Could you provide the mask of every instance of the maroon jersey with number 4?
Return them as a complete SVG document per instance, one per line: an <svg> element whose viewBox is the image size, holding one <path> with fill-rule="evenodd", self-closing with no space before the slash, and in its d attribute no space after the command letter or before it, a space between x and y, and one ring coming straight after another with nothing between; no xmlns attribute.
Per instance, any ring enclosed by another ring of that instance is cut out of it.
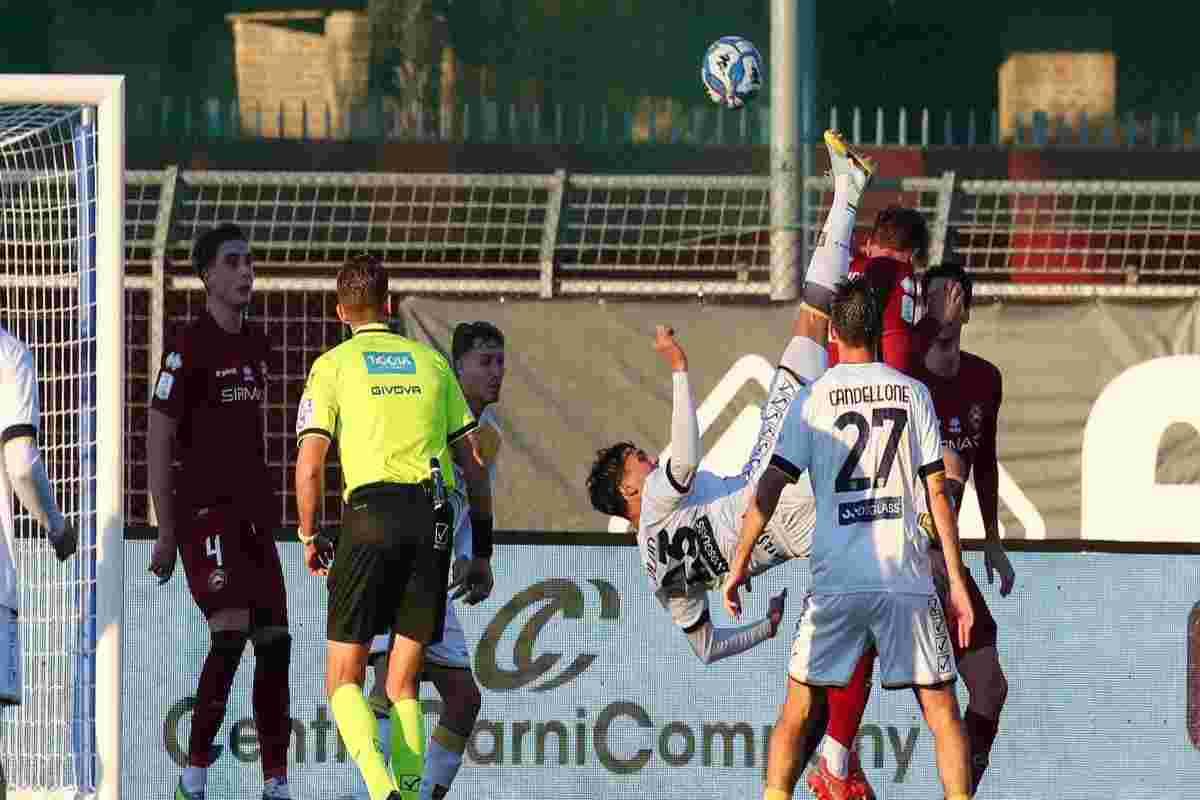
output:
<svg viewBox="0 0 1200 800"><path fill-rule="evenodd" d="M176 483L180 514L215 505L233 505L244 518L274 527L278 513L271 508L273 498L266 461L263 412L270 344L263 334L244 325L240 334L227 333L207 311L168 340L153 394L152 407L178 421L176 454L181 464Z"/></svg>
<svg viewBox="0 0 1200 800"><path fill-rule="evenodd" d="M923 362L917 364L914 375L930 389L940 424L942 445L957 452L966 463L965 481L976 464L995 465L997 456L996 444L998 417L1002 396L1001 374L997 367L987 360L968 352L962 351L959 372L955 376L947 378L936 375L928 370Z"/></svg>

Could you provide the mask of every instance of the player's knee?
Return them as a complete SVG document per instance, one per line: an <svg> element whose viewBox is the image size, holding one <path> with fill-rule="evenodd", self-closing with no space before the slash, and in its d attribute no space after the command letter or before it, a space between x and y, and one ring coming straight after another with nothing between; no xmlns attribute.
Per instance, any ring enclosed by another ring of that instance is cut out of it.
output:
<svg viewBox="0 0 1200 800"><path fill-rule="evenodd" d="M452 697L446 699L447 711L453 709L455 717L463 721L465 729L468 734L473 730L474 724L481 710L482 698L478 687L471 677L469 672L463 671L466 676L465 680L459 682L457 690Z"/></svg>
<svg viewBox="0 0 1200 800"><path fill-rule="evenodd" d="M249 639L249 635L246 631L230 630L216 630L211 633L211 650L227 658L239 660Z"/></svg>
<svg viewBox="0 0 1200 800"><path fill-rule="evenodd" d="M252 636L256 658L265 664L269 664L273 670L279 670L285 675L290 663L292 639L286 628L272 628L257 629Z"/></svg>
<svg viewBox="0 0 1200 800"><path fill-rule="evenodd" d="M952 684L932 689L921 688L916 691L917 697L930 730L937 736L958 724L960 719L957 697Z"/></svg>

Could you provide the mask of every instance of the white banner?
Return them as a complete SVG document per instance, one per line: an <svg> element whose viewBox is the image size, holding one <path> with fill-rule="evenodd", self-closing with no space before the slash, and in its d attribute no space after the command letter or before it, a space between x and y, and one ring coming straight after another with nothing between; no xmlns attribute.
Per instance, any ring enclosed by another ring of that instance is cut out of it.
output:
<svg viewBox="0 0 1200 800"><path fill-rule="evenodd" d="M451 798L652 798L692 800L759 796L770 729L784 695L791 632L809 577L804 562L782 566L756 581L747 613L763 613L769 595L788 585L792 601L779 636L748 653L707 667L701 664L646 587L633 546L546 545L498 547L496 597L479 608L462 609L462 620L475 649L475 672L483 690L483 710ZM1187 731L1187 619L1200 592L1200 557L1014 553L1018 582L1015 594L1004 600L986 582L978 553L967 556L1000 624L1000 653L1011 684L1001 730L980 798L1067 800L1192 798L1200 796L1200 760ZM179 776L190 723L191 696L210 640L179 573L162 589L148 577L126 588L124 788L126 797L167 796ZM356 770L346 758L324 698L324 584L302 570L296 545L280 545L286 567L294 648L290 678L295 732L290 755L294 798L342 798L355 792ZM876 687L861 732L862 759L881 798L941 797L934 766L933 742L910 691L885 692ZM218 742L223 751L209 774L209 796L257 798L262 785L250 700L254 652L248 647ZM151 545L132 541L126 547L128 575L143 575ZM436 722L436 699L427 686L427 733ZM712 612L717 625L728 624L718 604ZM1200 698L1199 668L1192 691Z"/></svg>

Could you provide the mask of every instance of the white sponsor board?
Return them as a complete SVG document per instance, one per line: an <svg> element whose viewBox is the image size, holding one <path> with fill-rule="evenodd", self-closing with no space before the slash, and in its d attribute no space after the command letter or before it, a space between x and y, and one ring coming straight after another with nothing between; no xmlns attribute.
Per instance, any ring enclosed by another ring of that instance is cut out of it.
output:
<svg viewBox="0 0 1200 800"><path fill-rule="evenodd" d="M483 710L452 798L652 798L692 800L759 796L768 736L786 687L785 667L799 602L790 605L779 637L739 657L704 667L648 591L633 546L498 546L494 600L462 613L483 690ZM1186 620L1200 589L1200 557L1016 553L1017 594L1002 600L985 582L979 554L967 557L1000 623L1000 654L1010 680L1009 700L981 798L1092 800L1109 797L1192 799L1200 795L1200 757L1188 739L1186 717ZM189 703L209 639L178 573L166 587L133 578L126 589L124 784L126 797L168 796L177 780L190 722ZM340 798L353 794L357 781L323 697L325 602L324 584L302 570L298 545L279 545L286 569L294 647L290 678L295 732L290 755L294 798ZM940 797L930 739L910 691L884 692L876 687L863 725L862 754L868 775L882 798ZM257 798L261 781L250 699L254 652L249 647L217 742L223 749L209 776L209 797ZM764 611L767 597L786 585L797 602L809 584L808 568L802 562L784 565L757 580L747 608L751 618ZM143 575L151 544L130 542L126 547L128 576ZM728 625L717 605L715 623Z"/></svg>

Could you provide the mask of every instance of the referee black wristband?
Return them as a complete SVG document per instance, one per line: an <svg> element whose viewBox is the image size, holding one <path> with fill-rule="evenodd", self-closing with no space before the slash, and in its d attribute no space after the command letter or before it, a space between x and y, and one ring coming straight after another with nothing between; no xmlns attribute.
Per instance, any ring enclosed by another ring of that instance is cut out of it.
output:
<svg viewBox="0 0 1200 800"><path fill-rule="evenodd" d="M494 519L492 515L479 515L472 513L470 517L472 528L473 554L475 558L491 558L493 554L493 533Z"/></svg>

